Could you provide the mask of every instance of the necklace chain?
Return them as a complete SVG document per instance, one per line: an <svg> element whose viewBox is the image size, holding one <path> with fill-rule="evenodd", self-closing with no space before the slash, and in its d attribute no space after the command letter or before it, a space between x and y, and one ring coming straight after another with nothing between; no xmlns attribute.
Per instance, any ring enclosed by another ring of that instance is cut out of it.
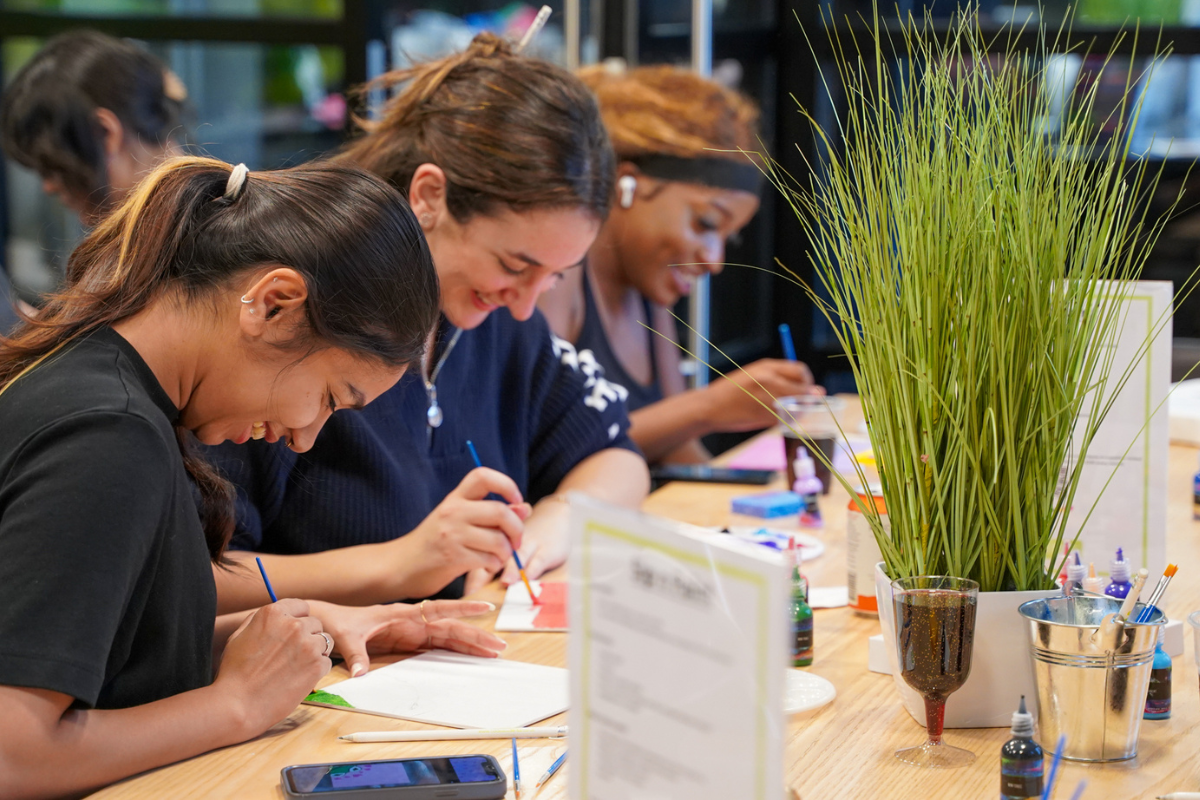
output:
<svg viewBox="0 0 1200 800"><path fill-rule="evenodd" d="M432 435L432 429L440 427L444 420L444 414L437 401L436 380L444 364L456 345L464 329L456 329L441 356L435 364L428 379L424 380L428 400L427 419L430 435Z"/></svg>

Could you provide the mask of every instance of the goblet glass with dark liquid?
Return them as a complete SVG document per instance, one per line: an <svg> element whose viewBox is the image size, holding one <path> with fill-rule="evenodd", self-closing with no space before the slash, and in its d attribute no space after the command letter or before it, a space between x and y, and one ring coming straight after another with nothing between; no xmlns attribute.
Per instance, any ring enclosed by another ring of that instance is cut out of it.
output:
<svg viewBox="0 0 1200 800"><path fill-rule="evenodd" d="M970 672L976 616L978 584L971 580L945 576L918 576L892 581L899 669L905 682L924 697L928 741L920 746L898 750L895 755L901 760L919 766L942 768L964 766L976 760L973 752L943 744L942 737L946 698L964 684Z"/></svg>

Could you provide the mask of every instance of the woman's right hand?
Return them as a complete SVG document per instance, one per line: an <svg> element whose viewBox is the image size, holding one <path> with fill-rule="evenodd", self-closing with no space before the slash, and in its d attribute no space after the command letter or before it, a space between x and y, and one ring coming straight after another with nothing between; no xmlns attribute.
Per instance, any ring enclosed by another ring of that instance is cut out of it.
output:
<svg viewBox="0 0 1200 800"><path fill-rule="evenodd" d="M743 431L770 426L778 422L773 412L774 399L782 397L809 394L823 394L825 390L815 385L811 372L803 362L774 359L762 359L743 368L730 371L725 379L716 380L703 390L708 406L708 418L713 431Z"/></svg>
<svg viewBox="0 0 1200 800"><path fill-rule="evenodd" d="M302 600L290 598L256 609L230 637L225 647L214 685L220 696L231 699L246 738L256 736L290 715L331 667L331 659L323 654L327 648L326 638L321 636L322 624L316 617L310 616L308 604Z"/></svg>
<svg viewBox="0 0 1200 800"><path fill-rule="evenodd" d="M409 534L386 545L395 548L402 563L397 565L397 574L404 573L404 597L425 597L439 591L460 575L481 569L497 574L515 549L520 547L524 529L524 521L532 512L531 506L524 502L519 489L512 479L494 469L477 468L468 473L461 483ZM502 497L505 501L484 499L493 493Z"/></svg>

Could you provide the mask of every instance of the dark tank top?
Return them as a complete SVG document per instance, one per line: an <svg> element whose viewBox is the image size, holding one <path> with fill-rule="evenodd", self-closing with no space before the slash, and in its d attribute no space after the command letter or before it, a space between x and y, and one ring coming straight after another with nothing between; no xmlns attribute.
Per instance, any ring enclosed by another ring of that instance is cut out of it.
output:
<svg viewBox="0 0 1200 800"><path fill-rule="evenodd" d="M648 385L639 384L626 372L609 343L590 285L589 275L584 264L582 285L585 303L585 313L583 323L575 345L578 352L590 351L594 359L603 368L607 381L623 386L628 392L626 407L630 413L663 399L652 331L646 331L649 348L652 380ZM647 320L653 324L652 304L643 297L643 302Z"/></svg>

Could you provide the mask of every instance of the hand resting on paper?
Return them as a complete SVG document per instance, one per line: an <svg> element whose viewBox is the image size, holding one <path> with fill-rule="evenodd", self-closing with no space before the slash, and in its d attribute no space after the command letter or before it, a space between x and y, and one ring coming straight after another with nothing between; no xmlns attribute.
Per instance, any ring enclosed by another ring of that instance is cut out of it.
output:
<svg viewBox="0 0 1200 800"><path fill-rule="evenodd" d="M310 601L311 613L320 620L335 641L335 652L344 659L352 677L365 673L369 665L369 656L416 651L427 646L482 657L496 657L507 645L503 640L459 618L486 614L496 609L492 604L480 601L433 600L418 604L394 604L363 607L347 607L316 601Z"/></svg>
<svg viewBox="0 0 1200 800"><path fill-rule="evenodd" d="M536 512L526 520L524 534L517 551L528 578L533 581L548 571L565 563L568 553L568 542L566 533L568 518L568 505L557 498L548 498L537 505ZM495 577L497 570L478 569L468 573L463 594L469 595L481 588ZM505 587L520 580L514 559L510 555L499 578Z"/></svg>

